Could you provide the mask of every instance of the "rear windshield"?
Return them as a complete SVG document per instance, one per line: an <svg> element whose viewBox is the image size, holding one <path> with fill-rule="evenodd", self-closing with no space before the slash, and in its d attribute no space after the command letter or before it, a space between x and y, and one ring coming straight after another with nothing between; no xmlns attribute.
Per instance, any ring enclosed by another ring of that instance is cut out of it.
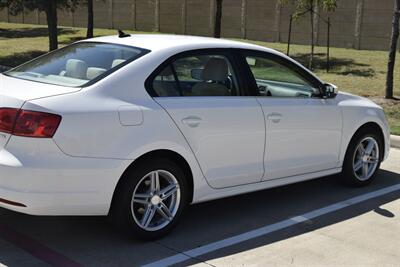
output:
<svg viewBox="0 0 400 267"><path fill-rule="evenodd" d="M125 64L134 60L147 53L149 51L134 47L106 43L86 42L81 42L66 47L47 54L15 68L5 73L6 75L27 80L51 84L74 87L78 87L90 84L108 75Z"/></svg>

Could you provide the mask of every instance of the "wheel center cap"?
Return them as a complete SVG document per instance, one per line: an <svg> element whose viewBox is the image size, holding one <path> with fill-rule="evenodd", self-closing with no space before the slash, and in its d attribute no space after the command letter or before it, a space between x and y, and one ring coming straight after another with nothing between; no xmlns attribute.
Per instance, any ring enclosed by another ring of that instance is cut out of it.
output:
<svg viewBox="0 0 400 267"><path fill-rule="evenodd" d="M369 157L367 156L369 155L364 155L362 159L363 162L367 162Z"/></svg>
<svg viewBox="0 0 400 267"><path fill-rule="evenodd" d="M160 204L161 200L161 199L158 195L154 195L151 199L151 203L152 205L156 205Z"/></svg>

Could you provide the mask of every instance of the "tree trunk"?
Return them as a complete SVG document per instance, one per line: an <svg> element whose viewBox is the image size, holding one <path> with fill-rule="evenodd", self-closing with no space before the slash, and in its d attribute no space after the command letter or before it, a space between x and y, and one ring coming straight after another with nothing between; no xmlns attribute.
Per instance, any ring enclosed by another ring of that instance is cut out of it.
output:
<svg viewBox="0 0 400 267"><path fill-rule="evenodd" d="M314 7L312 3L310 10L310 14L311 30L311 51L309 61L309 69L312 70L313 68L314 50Z"/></svg>
<svg viewBox="0 0 400 267"><path fill-rule="evenodd" d="M222 4L223 0L216 0L217 6L216 11L215 24L214 37L216 38L220 38L221 36L221 30L222 12Z"/></svg>
<svg viewBox="0 0 400 267"><path fill-rule="evenodd" d="M54 50L58 48L58 41L57 20L57 2L55 1L47 1L47 5L45 9L45 13L46 13L48 27L49 41L49 49L50 51Z"/></svg>
<svg viewBox="0 0 400 267"><path fill-rule="evenodd" d="M89 38L93 38L94 19L93 4L93 0L88 0L87 6L88 8L88 18L87 29L87 33L86 37Z"/></svg>
<svg viewBox="0 0 400 267"><path fill-rule="evenodd" d="M388 68L386 82L386 87L385 98L390 99L394 98L393 97L393 81L394 69L396 57L397 44L399 35L399 30L400 8L400 0L396 0L395 3L395 8L393 16L392 25L391 44L390 48L388 64Z"/></svg>

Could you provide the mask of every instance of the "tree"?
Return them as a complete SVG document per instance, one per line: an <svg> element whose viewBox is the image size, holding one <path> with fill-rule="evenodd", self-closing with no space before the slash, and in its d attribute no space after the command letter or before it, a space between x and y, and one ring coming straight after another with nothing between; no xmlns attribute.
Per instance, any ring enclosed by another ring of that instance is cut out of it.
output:
<svg viewBox="0 0 400 267"><path fill-rule="evenodd" d="M216 0L216 9L215 22L214 37L216 38L220 38L221 36L221 31L222 13L222 4L223 0Z"/></svg>
<svg viewBox="0 0 400 267"><path fill-rule="evenodd" d="M386 80L386 87L385 98L389 99L393 99L393 79L396 56L397 45L399 36L399 30L400 8L400 0L395 0L395 5L392 22L391 44L390 47L388 63L388 68Z"/></svg>
<svg viewBox="0 0 400 267"><path fill-rule="evenodd" d="M93 0L87 0L88 16L87 30L87 34L86 37L89 38L93 38L94 19L93 4Z"/></svg>
<svg viewBox="0 0 400 267"><path fill-rule="evenodd" d="M281 0L281 4L290 1L295 5L295 10L292 16L295 20L308 14L310 15L310 21L311 31L310 40L311 50L309 62L309 69L312 69L313 65L314 53L315 42L314 33L315 32L314 25L314 19L315 15L320 16L316 11L317 7L321 8L325 11L334 11L337 6L337 0Z"/></svg>
<svg viewBox="0 0 400 267"><path fill-rule="evenodd" d="M45 12L47 21L49 41L49 51L54 50L58 48L58 28L57 9L73 9L77 4L77 0L0 0L0 10L7 7L11 15L15 15L19 14L25 10L33 11L36 10L40 11Z"/></svg>

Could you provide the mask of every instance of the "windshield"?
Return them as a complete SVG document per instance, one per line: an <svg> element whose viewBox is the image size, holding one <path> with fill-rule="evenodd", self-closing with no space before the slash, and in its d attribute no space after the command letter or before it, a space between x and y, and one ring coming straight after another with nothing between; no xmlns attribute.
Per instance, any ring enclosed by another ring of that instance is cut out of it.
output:
<svg viewBox="0 0 400 267"><path fill-rule="evenodd" d="M40 57L13 69L5 73L6 75L22 79L50 84L74 87L78 87L98 80L105 77L123 65L134 60L147 53L149 51L139 48L107 43L85 42L81 42L66 47Z"/></svg>

